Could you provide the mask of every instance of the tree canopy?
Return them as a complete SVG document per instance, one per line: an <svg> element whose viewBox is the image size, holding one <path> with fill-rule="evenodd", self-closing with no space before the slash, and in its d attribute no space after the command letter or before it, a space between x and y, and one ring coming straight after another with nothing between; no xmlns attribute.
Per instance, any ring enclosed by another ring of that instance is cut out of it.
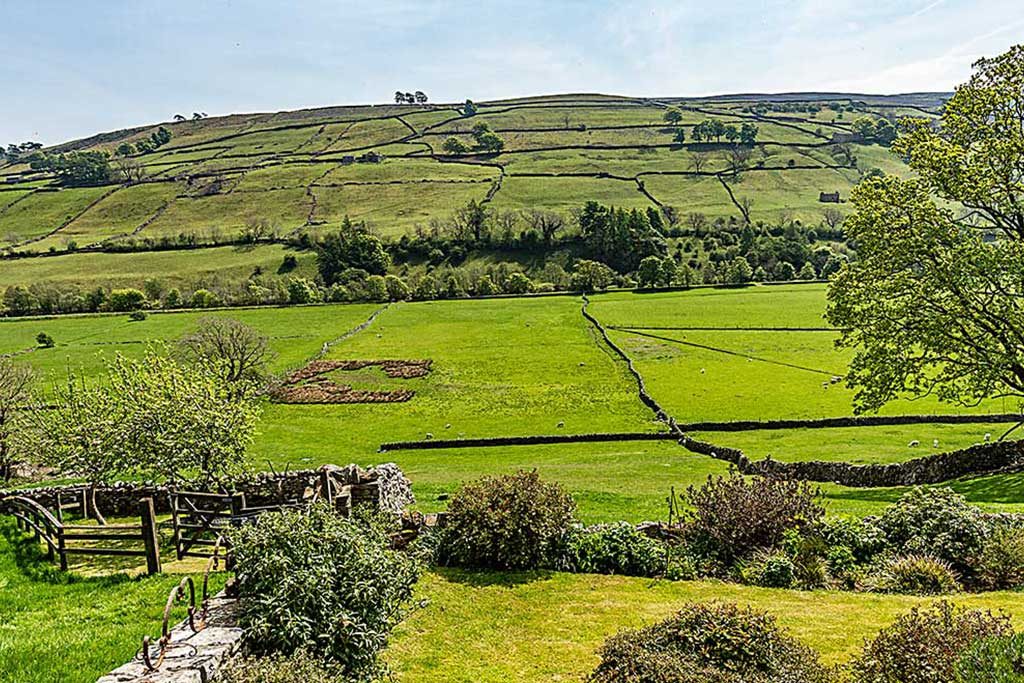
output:
<svg viewBox="0 0 1024 683"><path fill-rule="evenodd" d="M935 395L948 402L970 405L999 396L1024 398L1024 165L1024 47L1018 45L999 57L977 61L972 79L957 88L936 125L923 120L904 121L892 148L907 160L916 177L906 180L891 176L874 176L863 181L850 195L856 210L843 225L858 247L859 260L841 267L830 287L828 317L832 324L846 329L839 344L857 350L847 380L856 391L856 410L875 410L900 395Z"/></svg>

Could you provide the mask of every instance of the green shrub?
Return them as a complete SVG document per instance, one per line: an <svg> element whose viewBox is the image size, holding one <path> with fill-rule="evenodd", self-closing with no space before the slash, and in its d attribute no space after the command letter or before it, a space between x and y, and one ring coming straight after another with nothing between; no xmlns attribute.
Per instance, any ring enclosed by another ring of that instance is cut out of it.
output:
<svg viewBox="0 0 1024 683"><path fill-rule="evenodd" d="M41 332L36 335L36 339L37 345L43 348L52 348L55 346L55 342L52 336L44 332Z"/></svg>
<svg viewBox="0 0 1024 683"><path fill-rule="evenodd" d="M337 683L341 680L337 671L331 666L324 663L306 650L299 650L290 656L274 655L259 657L248 657L240 656L232 659L218 672L217 683Z"/></svg>
<svg viewBox="0 0 1024 683"><path fill-rule="evenodd" d="M796 569L793 560L785 554L778 552L762 552L757 554L748 562L744 563L740 570L740 575L744 583L771 588L790 588L794 586Z"/></svg>
<svg viewBox="0 0 1024 683"><path fill-rule="evenodd" d="M780 630L772 615L723 603L689 603L675 615L663 621L639 630L625 630L608 639L600 650L601 662L587 680L593 683L817 683L832 680L831 671L821 666L813 652Z"/></svg>
<svg viewBox="0 0 1024 683"><path fill-rule="evenodd" d="M881 630L873 641L866 642L861 652L850 665L851 678L857 683L948 683L954 678L954 668L961 657L975 643L994 636L1006 636L1012 633L1009 618L1002 613L995 615L988 611L959 609L945 600L925 609L915 608L900 617L890 626Z"/></svg>
<svg viewBox="0 0 1024 683"><path fill-rule="evenodd" d="M570 495L557 484L543 482L536 472L519 472L501 477L485 477L462 487L451 499L440 555L443 562L460 566L506 569L529 569L553 565L557 557L558 545L570 528L575 510L575 505Z"/></svg>
<svg viewBox="0 0 1024 683"><path fill-rule="evenodd" d="M140 290L131 288L112 290L109 294L106 304L110 311L125 312L132 311L141 308L145 304L146 300L145 294Z"/></svg>
<svg viewBox="0 0 1024 683"><path fill-rule="evenodd" d="M746 478L732 471L728 477L711 477L699 488L689 487L686 496L693 510L687 519L687 532L694 547L701 553L715 558L726 566L731 566L735 560L745 558L758 549L770 549L776 547L788 529L802 530L813 527L825 514L820 501L820 492L804 482L758 477Z"/></svg>
<svg viewBox="0 0 1024 683"><path fill-rule="evenodd" d="M886 548L886 537L871 518L864 519L850 516L825 517L818 525L816 531L830 548L845 547L856 563L867 563Z"/></svg>
<svg viewBox="0 0 1024 683"><path fill-rule="evenodd" d="M868 580L869 588L881 592L921 595L936 595L960 591L961 587L955 573L947 562L924 555L905 555L883 560L874 570Z"/></svg>
<svg viewBox="0 0 1024 683"><path fill-rule="evenodd" d="M1024 527L1004 525L997 528L983 546L978 561L978 572L983 585L991 589L1011 589L1024 586Z"/></svg>
<svg viewBox="0 0 1024 683"><path fill-rule="evenodd" d="M338 515L324 503L303 510L262 515L257 522L230 531L241 598L240 624L245 628L249 644L257 654L278 652L287 655L306 647L339 666L346 675L358 680L369 680L380 672L378 653L386 646L391 629L404 617L418 574L417 564L406 555L390 549L389 530L377 519L349 519Z"/></svg>
<svg viewBox="0 0 1024 683"><path fill-rule="evenodd" d="M1024 683L1024 634L1016 634L1009 636L989 638L975 643L962 655L955 668L955 683Z"/></svg>
<svg viewBox="0 0 1024 683"><path fill-rule="evenodd" d="M577 572L653 577L663 575L668 567L668 552L664 544L647 536L625 521L612 524L590 527L573 527L566 536L564 555L559 564L560 569Z"/></svg>
<svg viewBox="0 0 1024 683"><path fill-rule="evenodd" d="M960 572L969 572L972 560L979 554L989 531L989 527L981 510L967 503L964 497L947 488L929 488L915 487L894 504L886 508L877 522L889 545L897 554L927 554L947 562Z"/></svg>
<svg viewBox="0 0 1024 683"><path fill-rule="evenodd" d="M146 320L147 314L143 311L134 311L129 314L129 320L137 322Z"/></svg>

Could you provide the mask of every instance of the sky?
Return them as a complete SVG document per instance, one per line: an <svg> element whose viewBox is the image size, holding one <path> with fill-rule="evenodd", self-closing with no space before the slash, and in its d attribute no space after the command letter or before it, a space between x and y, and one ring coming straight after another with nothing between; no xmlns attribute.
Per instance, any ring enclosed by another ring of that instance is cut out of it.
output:
<svg viewBox="0 0 1024 683"><path fill-rule="evenodd" d="M1024 8L1019 0L739 0L735 1L475 0L290 0L0 0L0 144L33 140L51 144L104 131L169 120L175 113L205 112L211 115L391 101L395 90L424 90L433 101L458 101L568 92L597 92L637 96L697 96L737 92L836 91L883 93L950 90L969 76L976 58L995 55L1024 40Z"/></svg>

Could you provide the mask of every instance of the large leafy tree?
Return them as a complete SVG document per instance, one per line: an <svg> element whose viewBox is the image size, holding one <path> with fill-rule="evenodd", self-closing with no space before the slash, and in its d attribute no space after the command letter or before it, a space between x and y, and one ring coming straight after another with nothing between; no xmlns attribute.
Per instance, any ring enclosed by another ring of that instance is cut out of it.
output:
<svg viewBox="0 0 1024 683"><path fill-rule="evenodd" d="M830 287L828 317L833 324L846 329L839 344L857 349L847 381L858 390L855 399L857 411L874 410L900 395L935 395L948 402L971 405L993 397L1024 398L1024 47L1018 45L999 57L977 61L973 78L956 90L937 124L920 120L904 121L892 148L906 159L917 176L906 181L890 176L865 179L850 195L857 210L843 225L857 245L859 260L842 268Z"/></svg>
<svg viewBox="0 0 1024 683"><path fill-rule="evenodd" d="M7 482L11 476L14 463L19 450L16 446L16 434L21 428L23 411L29 407L30 394L34 376L30 366L26 364L17 364L8 357L0 357L0 484Z"/></svg>

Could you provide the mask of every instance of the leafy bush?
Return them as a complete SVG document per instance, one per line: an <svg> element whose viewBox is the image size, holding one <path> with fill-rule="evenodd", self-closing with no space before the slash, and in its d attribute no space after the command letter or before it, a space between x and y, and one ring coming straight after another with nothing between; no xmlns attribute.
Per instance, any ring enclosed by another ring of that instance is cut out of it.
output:
<svg viewBox="0 0 1024 683"><path fill-rule="evenodd" d="M230 531L241 598L241 624L246 630L248 641L255 652L289 654L307 647L339 666L343 673L358 680L369 680L380 672L378 653L386 646L391 629L404 617L419 572L414 560L390 548L389 530L378 520L369 518L351 519L341 517L325 504L318 504L304 510L262 515L256 523Z"/></svg>
<svg viewBox="0 0 1024 683"><path fill-rule="evenodd" d="M136 310L142 307L146 302L145 294L140 290L132 288L111 290L107 299L107 306L111 311L124 312Z"/></svg>
<svg viewBox="0 0 1024 683"><path fill-rule="evenodd" d="M443 562L453 565L502 569L527 569L549 566L555 561L559 543L569 529L575 512L575 505L570 495L559 485L542 481L536 472L520 472L500 477L485 477L462 487L449 502L447 522L440 555Z"/></svg>
<svg viewBox="0 0 1024 683"><path fill-rule="evenodd" d="M997 528L983 546L978 561L978 571L982 584L991 589L1011 589L1024 586L1024 527L1004 525Z"/></svg>
<svg viewBox="0 0 1024 683"><path fill-rule="evenodd" d="M52 336L44 332L41 332L36 335L36 339L37 345L43 348L52 348L55 346L55 342Z"/></svg>
<svg viewBox="0 0 1024 683"><path fill-rule="evenodd" d="M947 562L924 555L906 555L889 559L881 563L869 580L869 584L872 589L882 592L924 595L935 595L959 591L961 587L955 573Z"/></svg>
<svg viewBox="0 0 1024 683"><path fill-rule="evenodd" d="M820 503L820 492L804 482L759 477L745 478L732 471L728 477L711 477L698 489L692 486L688 488L686 496L693 510L687 520L688 533L694 545L701 553L710 555L729 567L737 559L748 557L755 549L768 549L776 547L787 530L810 528L824 516L824 509Z"/></svg>
<svg viewBox="0 0 1024 683"><path fill-rule="evenodd" d="M943 600L926 609L915 608L898 618L894 624L880 631L874 640L866 643L861 652L850 665L853 680L859 683L948 683L953 680L954 668L961 657L973 644L990 637L1011 635L1012 631L1008 617L1002 613L995 615L988 611L961 609Z"/></svg>
<svg viewBox="0 0 1024 683"><path fill-rule="evenodd" d="M625 522L619 522L614 524L572 528L566 536L564 555L559 564L560 569L578 572L652 577L664 574L667 568L668 553L664 544L643 534L632 525Z"/></svg>
<svg viewBox="0 0 1024 683"><path fill-rule="evenodd" d="M137 322L146 320L147 314L143 311L134 311L129 314L129 320Z"/></svg>
<svg viewBox="0 0 1024 683"><path fill-rule="evenodd" d="M816 532L830 548L845 547L856 563L867 563L885 549L886 543L885 537L872 518L862 518L847 516L839 516L825 518L817 525Z"/></svg>
<svg viewBox="0 0 1024 683"><path fill-rule="evenodd" d="M721 603L689 603L675 615L663 621L639 630L625 630L607 640L600 650L601 661L588 680L592 683L765 683L772 682L813 683L831 680L831 672L820 665L815 654L780 630L773 617L765 613Z"/></svg>
<svg viewBox="0 0 1024 683"><path fill-rule="evenodd" d="M981 510L971 505L960 495L948 488L929 488L915 487L894 504L886 508L879 520L878 524L891 548L898 554L927 554L946 561L959 571L969 573L972 560L979 554L989 531L988 525Z"/></svg>
<svg viewBox="0 0 1024 683"><path fill-rule="evenodd" d="M273 655L261 657L237 657L230 660L218 673L217 682L222 683L336 683L340 680L336 671L305 650L299 650L289 656Z"/></svg>
<svg viewBox="0 0 1024 683"><path fill-rule="evenodd" d="M741 568L740 575L744 583L766 587L777 588L789 588L794 585L796 568L792 559L783 553L777 552L757 552L754 557Z"/></svg>
<svg viewBox="0 0 1024 683"><path fill-rule="evenodd" d="M956 665L956 683L1024 683L1024 634L1016 634L1009 636L989 638L976 643L965 652Z"/></svg>

